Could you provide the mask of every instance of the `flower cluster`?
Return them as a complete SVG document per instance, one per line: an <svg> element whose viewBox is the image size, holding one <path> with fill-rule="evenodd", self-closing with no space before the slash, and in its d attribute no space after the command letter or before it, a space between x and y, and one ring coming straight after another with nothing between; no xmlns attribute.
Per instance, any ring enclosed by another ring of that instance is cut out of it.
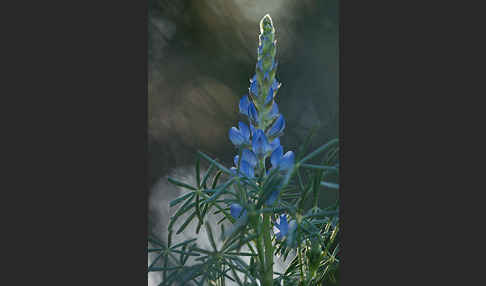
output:
<svg viewBox="0 0 486 286"><path fill-rule="evenodd" d="M283 155L283 148L280 144L279 136L282 136L285 128L285 119L283 115L279 113L278 105L275 101L276 95L281 85L275 78L277 65L275 60L276 48L276 42L274 39L274 29L270 17L265 17L262 21L260 39L258 50L258 61L256 67L256 73L250 80L249 93L241 98L239 105L239 112L249 118L249 126L243 122L238 122L238 128L232 127L229 131L229 137L231 141L241 152L241 159L237 154L234 159L235 166L231 170L235 172L239 169L241 175L251 179L255 178L255 169L265 170L265 159L270 156L271 169L277 168L282 171L288 170L293 166L294 160L294 154L291 150Z"/></svg>
<svg viewBox="0 0 486 286"><path fill-rule="evenodd" d="M280 114L276 100L276 95L281 85L275 78L277 66L275 58L276 52L276 42L274 38L274 28L270 17L263 17L260 26L261 33L259 37L258 58L255 75L250 79L250 86L247 94L242 97L239 103L239 112L248 118L249 126L243 122L238 122L238 127L232 127L229 131L229 139L238 149L240 154L234 157L235 166L231 168L232 172L248 179L255 179L261 174L264 178L270 171L285 172L291 169L294 164L294 151L288 151L284 154L279 137L283 135L286 124L284 116ZM246 212L241 205L234 203L231 207L231 213L234 218L245 217ZM277 200L280 190L276 187L265 201L266 205L273 205ZM286 218L276 227L280 227L279 237L283 237L288 231ZM271 167L267 168L265 164L267 158L270 158Z"/></svg>

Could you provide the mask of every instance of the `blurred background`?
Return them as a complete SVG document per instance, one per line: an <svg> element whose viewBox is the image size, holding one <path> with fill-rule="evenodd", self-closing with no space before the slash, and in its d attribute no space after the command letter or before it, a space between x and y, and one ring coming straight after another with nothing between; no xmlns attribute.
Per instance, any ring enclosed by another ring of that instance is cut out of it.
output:
<svg viewBox="0 0 486 286"><path fill-rule="evenodd" d="M311 143L310 149L316 148L331 139L338 137L338 111L339 37L338 0L332 0L170 0L149 0L148 33L148 129L149 159L149 219L152 229L162 237L169 215L168 202L178 196L181 191L167 183L166 175L170 175L183 180L192 181L196 151L200 150L222 161L231 166L235 151L228 137L228 130L243 118L238 113L238 100L248 91L249 78L253 76L256 62L259 28L259 21L267 12L271 15L276 29L278 70L277 78L282 84L277 96L280 111L286 118L287 127L281 141L285 151L297 149L313 127L318 126L317 132ZM337 191L323 192L320 202L322 206L335 202L338 197Z"/></svg>

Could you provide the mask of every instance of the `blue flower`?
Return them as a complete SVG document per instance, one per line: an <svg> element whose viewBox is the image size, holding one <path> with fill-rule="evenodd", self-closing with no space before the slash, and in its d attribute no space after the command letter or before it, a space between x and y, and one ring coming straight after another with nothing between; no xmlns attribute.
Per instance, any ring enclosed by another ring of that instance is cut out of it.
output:
<svg viewBox="0 0 486 286"><path fill-rule="evenodd" d="M247 116L248 116L248 108L250 104L250 103L249 99L247 95L243 96L245 97L242 97L239 103L239 112Z"/></svg>
<svg viewBox="0 0 486 286"><path fill-rule="evenodd" d="M282 240L284 236L288 235L289 227L287 220L287 218L285 214L281 214L280 217L279 222L275 222L275 227L280 231L276 233L276 236L277 240Z"/></svg>
<svg viewBox="0 0 486 286"><path fill-rule="evenodd" d="M246 143L249 143L250 135L250 130L248 126L244 123L240 121L238 124L240 132L243 136L245 139Z"/></svg>
<svg viewBox="0 0 486 286"><path fill-rule="evenodd" d="M240 214L242 218L246 216L247 213L246 210L244 210L242 206L236 203L232 203L234 204L231 204L230 209L231 216L235 218L236 219L240 217Z"/></svg>
<svg viewBox="0 0 486 286"><path fill-rule="evenodd" d="M277 167L280 160L283 155L283 148L282 146L278 146L272 153L270 159L272 165L272 169L273 168Z"/></svg>
<svg viewBox="0 0 486 286"><path fill-rule="evenodd" d="M270 86L268 94L265 100L265 104L269 104L271 100L275 97L275 95L278 90L280 86L280 83L275 79L274 79L271 86Z"/></svg>
<svg viewBox="0 0 486 286"><path fill-rule="evenodd" d="M244 176L251 179L252 178L254 178L254 167L252 167L247 161L243 161L243 159L240 163L240 171L242 174Z"/></svg>
<svg viewBox="0 0 486 286"><path fill-rule="evenodd" d="M256 156L250 151L246 149L245 149L242 154L242 158L240 164L240 175L241 175L248 178L254 178L254 169L256 165L257 161L256 160ZM234 163L236 167L233 167L229 170L231 171L236 175L237 168L239 159L239 155L234 156Z"/></svg>
<svg viewBox="0 0 486 286"><path fill-rule="evenodd" d="M239 146L243 144L245 142L245 138L244 137L241 133L236 127L232 127L229 132L229 137L231 141L235 146Z"/></svg>
<svg viewBox="0 0 486 286"><path fill-rule="evenodd" d="M237 127L232 127L229 131L229 137L232 143L236 146L240 146L243 144L249 144L250 142L250 130L246 124L242 122L239 122L239 129L235 128Z"/></svg>
<svg viewBox="0 0 486 286"><path fill-rule="evenodd" d="M277 168L281 170L288 170L292 168L294 164L295 157L293 151L289 151L284 154L286 155L283 155L283 147L279 146L272 152L270 160L272 165L272 169Z"/></svg>
<svg viewBox="0 0 486 286"><path fill-rule="evenodd" d="M272 119L279 116L280 114L279 115L279 110L276 102L275 101L272 103L272 107L269 113L270 119Z"/></svg>
<svg viewBox="0 0 486 286"><path fill-rule="evenodd" d="M250 87L250 91L253 95L258 96L258 80L257 82L256 78L255 76L251 83Z"/></svg>
<svg viewBox="0 0 486 286"><path fill-rule="evenodd" d="M242 161L248 162L251 167L255 167L257 164L258 160L254 152L248 149L244 149L242 152Z"/></svg>
<svg viewBox="0 0 486 286"><path fill-rule="evenodd" d="M251 135L254 136L255 136L256 129L251 123L250 125Z"/></svg>
<svg viewBox="0 0 486 286"><path fill-rule="evenodd" d="M270 142L271 148L271 150L272 152L280 146L280 141L278 137L276 138L272 141Z"/></svg>
<svg viewBox="0 0 486 286"><path fill-rule="evenodd" d="M252 142L252 148L254 153L260 158L264 156L271 151L271 147L272 147L268 142L267 138L265 134L262 130L258 129L257 129L254 135Z"/></svg>
<svg viewBox="0 0 486 286"><path fill-rule="evenodd" d="M251 121L251 122L256 123L258 123L258 113L254 104L252 103L251 102L248 108L248 114Z"/></svg>
<svg viewBox="0 0 486 286"><path fill-rule="evenodd" d="M267 97L266 96L264 104L267 105L271 102L274 97L274 89L273 91L272 87L270 87Z"/></svg>
<svg viewBox="0 0 486 286"><path fill-rule="evenodd" d="M285 128L285 120L282 114L277 119L273 124L271 128L269 129L268 134L269 137L276 137L282 135Z"/></svg>

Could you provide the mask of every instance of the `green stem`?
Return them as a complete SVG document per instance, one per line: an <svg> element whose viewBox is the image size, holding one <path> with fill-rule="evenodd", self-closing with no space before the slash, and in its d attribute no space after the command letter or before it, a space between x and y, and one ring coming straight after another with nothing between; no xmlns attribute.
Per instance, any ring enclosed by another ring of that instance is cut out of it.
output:
<svg viewBox="0 0 486 286"><path fill-rule="evenodd" d="M265 272L264 265L265 267L264 251L263 242L262 231L259 230L258 236L256 241L256 245L259 259L260 273L263 277L263 273Z"/></svg>
<svg viewBox="0 0 486 286"><path fill-rule="evenodd" d="M263 217L263 236L265 248L265 272L264 277L263 286L273 286L273 247L271 237L271 223L270 214L266 213Z"/></svg>
<svg viewBox="0 0 486 286"><path fill-rule="evenodd" d="M303 263L302 252L302 248L300 245L298 248L298 256L300 268L301 283L303 283L300 285L304 285L304 279L305 281L304 276Z"/></svg>

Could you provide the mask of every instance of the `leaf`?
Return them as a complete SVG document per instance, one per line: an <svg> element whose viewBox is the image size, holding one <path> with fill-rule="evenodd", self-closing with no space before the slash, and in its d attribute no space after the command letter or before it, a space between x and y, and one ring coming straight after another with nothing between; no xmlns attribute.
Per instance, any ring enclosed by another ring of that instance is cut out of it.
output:
<svg viewBox="0 0 486 286"><path fill-rule="evenodd" d="M212 163L222 171L230 175L232 175L231 171L213 159L212 159L208 156L202 152L200 151L198 151L198 154L208 161Z"/></svg>
<svg viewBox="0 0 486 286"><path fill-rule="evenodd" d="M320 185L331 189L339 190L339 184L337 184L329 182L322 181L321 180Z"/></svg>
<svg viewBox="0 0 486 286"><path fill-rule="evenodd" d="M194 211L186 220L176 233L176 234L180 234L187 226L193 219L196 215L196 211Z"/></svg>
<svg viewBox="0 0 486 286"><path fill-rule="evenodd" d="M257 234L254 234L250 235L241 240L239 240L235 243L234 244L229 246L225 251L225 253L230 252L237 249L241 248L242 246L248 242L252 241L253 239L257 238Z"/></svg>
<svg viewBox="0 0 486 286"><path fill-rule="evenodd" d="M318 148L314 151L309 154L299 161L299 165L304 163L309 160L318 155L327 149L340 142L339 141L338 139L334 139L332 140Z"/></svg>
<svg viewBox="0 0 486 286"><path fill-rule="evenodd" d="M183 267L181 266L177 266L175 267L153 267L147 272L167 271L180 269Z"/></svg>
<svg viewBox="0 0 486 286"><path fill-rule="evenodd" d="M209 240L214 251L216 252L218 251L217 248L216 242L215 242L212 230L209 224L210 223L206 223L205 225Z"/></svg>
<svg viewBox="0 0 486 286"><path fill-rule="evenodd" d="M331 166L320 165L306 164L300 164L301 167L313 169L317 169L324 170L328 171L339 172L339 169L337 167Z"/></svg>
<svg viewBox="0 0 486 286"><path fill-rule="evenodd" d="M190 192L171 201L170 200L169 206L172 207L178 204L183 201L187 198L195 194L192 192Z"/></svg>
<svg viewBox="0 0 486 286"><path fill-rule="evenodd" d="M177 244L171 247L171 249L174 249L181 246L186 245L197 240L197 238L193 238Z"/></svg>
<svg viewBox="0 0 486 286"><path fill-rule="evenodd" d="M218 171L215 176L213 180L212 189L216 189L216 187L218 180L222 174L223 173L222 171Z"/></svg>
<svg viewBox="0 0 486 286"><path fill-rule="evenodd" d="M222 192L234 182L234 179L232 179L230 180L224 184L218 187L217 191L210 197L208 198L203 202L208 203L215 201L222 193Z"/></svg>
<svg viewBox="0 0 486 286"><path fill-rule="evenodd" d="M168 177L168 181L172 183L181 187L186 188L192 190L196 190L198 189L194 187L182 182L176 180L170 177Z"/></svg>
<svg viewBox="0 0 486 286"><path fill-rule="evenodd" d="M206 188L206 183L209 177L215 166L212 162L210 165L210 166L205 175L203 178L202 183L201 181L200 187L202 187Z"/></svg>

